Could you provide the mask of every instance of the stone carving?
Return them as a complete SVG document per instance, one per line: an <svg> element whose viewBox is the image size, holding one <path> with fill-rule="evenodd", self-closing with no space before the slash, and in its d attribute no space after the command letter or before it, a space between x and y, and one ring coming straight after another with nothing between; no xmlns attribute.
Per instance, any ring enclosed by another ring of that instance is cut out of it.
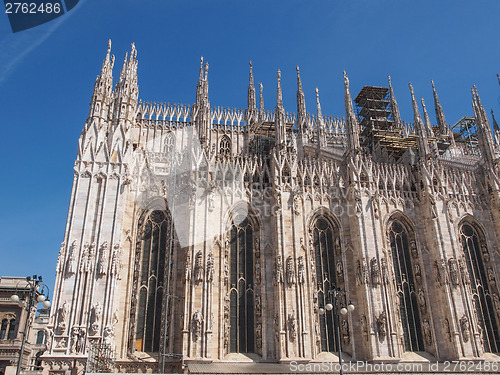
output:
<svg viewBox="0 0 500 375"><path fill-rule="evenodd" d="M484 243L482 244L481 245L481 250L484 262L487 263L491 262L490 261L490 255L486 244Z"/></svg>
<svg viewBox="0 0 500 375"><path fill-rule="evenodd" d="M413 258L416 259L418 258L418 253L417 246L415 240L411 240L410 243L410 252Z"/></svg>
<svg viewBox="0 0 500 375"><path fill-rule="evenodd" d="M277 255L276 257L275 266L275 283L283 283L283 267L281 255Z"/></svg>
<svg viewBox="0 0 500 375"><path fill-rule="evenodd" d="M296 284L296 278L294 265L293 258L289 256L286 261L286 280L289 287Z"/></svg>
<svg viewBox="0 0 500 375"><path fill-rule="evenodd" d="M54 334L53 330L49 328L44 328L45 335L46 339L45 338L45 343L47 350L50 350Z"/></svg>
<svg viewBox="0 0 500 375"><path fill-rule="evenodd" d="M423 330L425 341L428 346L432 344L432 333L430 324L428 320L424 318L423 323Z"/></svg>
<svg viewBox="0 0 500 375"><path fill-rule="evenodd" d="M469 285L470 283L470 278L466 265L465 258L463 257L461 258L460 258L458 262L460 273L462 276L462 281L464 284L465 285Z"/></svg>
<svg viewBox="0 0 500 375"><path fill-rule="evenodd" d="M449 318L444 318L442 322L443 322L444 332L445 332L447 337L450 342L452 341L452 333L450 323L448 319Z"/></svg>
<svg viewBox="0 0 500 375"><path fill-rule="evenodd" d="M500 317L500 296L499 298L498 294L494 293L493 295L493 299L496 312L498 317Z"/></svg>
<svg viewBox="0 0 500 375"><path fill-rule="evenodd" d="M111 327L107 326L103 331L103 338L104 344L111 345L109 346L114 347L114 329Z"/></svg>
<svg viewBox="0 0 500 375"><path fill-rule="evenodd" d="M188 254L186 256L186 265L184 269L184 280L187 282L191 280L191 257L188 252Z"/></svg>
<svg viewBox="0 0 500 375"><path fill-rule="evenodd" d="M342 254L341 253L341 248L340 237L336 237L335 240L335 253L338 255Z"/></svg>
<svg viewBox="0 0 500 375"><path fill-rule="evenodd" d="M418 283L416 284L421 284L422 282L422 274L420 265L417 262L414 266L414 273L415 281Z"/></svg>
<svg viewBox="0 0 500 375"><path fill-rule="evenodd" d="M370 262L371 272L371 277L372 285L374 286L378 286L380 283L380 274L379 265L377 260L374 256L374 258L372 258Z"/></svg>
<svg viewBox="0 0 500 375"><path fill-rule="evenodd" d="M262 348L262 325L261 323L257 323L255 332L256 340L256 346L259 350L260 349Z"/></svg>
<svg viewBox="0 0 500 375"><path fill-rule="evenodd" d="M71 344L70 353L77 353L77 344L79 337L79 328L77 327L73 327L72 330L71 340Z"/></svg>
<svg viewBox="0 0 500 375"><path fill-rule="evenodd" d="M108 264L108 244L109 243L105 242L100 245L100 251L98 267L98 274L102 276L107 274Z"/></svg>
<svg viewBox="0 0 500 375"><path fill-rule="evenodd" d="M102 311L102 307L98 301L92 308L91 311L91 330L93 334L94 334L98 333L100 326Z"/></svg>
<svg viewBox="0 0 500 375"><path fill-rule="evenodd" d="M343 265L341 260L339 259L336 264L336 273L337 281L338 283L342 283L344 282L344 278Z"/></svg>
<svg viewBox="0 0 500 375"><path fill-rule="evenodd" d="M446 265L446 261L442 258L439 262L438 260L434 261L434 267L436 279L436 282L441 286L447 285L448 283L448 274Z"/></svg>
<svg viewBox="0 0 500 375"><path fill-rule="evenodd" d="M83 354L85 353L86 335L86 329L84 328L80 328L78 331L78 337L76 345L76 353L79 354Z"/></svg>
<svg viewBox="0 0 500 375"><path fill-rule="evenodd" d="M385 311L383 311L379 316L377 319L378 332L379 336L382 341L385 339L387 332L387 319Z"/></svg>
<svg viewBox="0 0 500 375"><path fill-rule="evenodd" d="M305 270L304 257L302 256L301 255L298 259L298 280L299 284L304 284L306 279Z"/></svg>
<svg viewBox="0 0 500 375"><path fill-rule="evenodd" d="M261 282L261 266L259 261L257 260L255 264L255 282L258 286Z"/></svg>
<svg viewBox="0 0 500 375"><path fill-rule="evenodd" d="M293 312L288 314L287 324L289 333L289 337L291 341L294 341L295 340L297 335L296 324L295 311L291 311Z"/></svg>
<svg viewBox="0 0 500 375"><path fill-rule="evenodd" d="M76 251L77 242L78 241L74 240L71 245L69 251L69 255L67 265L67 274L72 274L76 273L76 265L77 249Z"/></svg>
<svg viewBox="0 0 500 375"><path fill-rule="evenodd" d="M343 319L341 325L341 330L342 338L344 345L348 345L350 342L350 338L349 334L348 323L346 319Z"/></svg>
<svg viewBox="0 0 500 375"><path fill-rule="evenodd" d="M67 301L66 301L59 307L58 312L58 320L57 331L58 329L60 335L64 334L64 333L66 329L66 318L68 311L69 306L68 305Z"/></svg>
<svg viewBox="0 0 500 375"><path fill-rule="evenodd" d="M193 314L192 319L192 338L195 342L201 337L202 331L203 317L200 311L198 310Z"/></svg>
<svg viewBox="0 0 500 375"><path fill-rule="evenodd" d="M460 325L464 342L468 342L470 338L470 326L468 317L465 314L460 320Z"/></svg>
<svg viewBox="0 0 500 375"><path fill-rule="evenodd" d="M224 258L223 262L224 264L223 277L224 285L227 286L229 282L229 266L227 258Z"/></svg>
<svg viewBox="0 0 500 375"><path fill-rule="evenodd" d="M449 264L450 274L450 278L453 285L455 286L459 285L459 279L457 263L455 259L454 258L450 258L448 262Z"/></svg>
<svg viewBox="0 0 500 375"><path fill-rule="evenodd" d="M491 267L490 266L487 270L487 275L489 283L494 285L495 281L495 277L493 268Z"/></svg>
<svg viewBox="0 0 500 375"><path fill-rule="evenodd" d="M418 301L420 308L421 306L422 311L425 311L426 306L426 302L424 290L421 288L419 288L418 293Z"/></svg>
<svg viewBox="0 0 500 375"><path fill-rule="evenodd" d="M369 334L367 319L366 315L362 315L360 322L361 331L366 340L368 340Z"/></svg>
<svg viewBox="0 0 500 375"><path fill-rule="evenodd" d="M59 273L63 272L64 266L65 248L65 242L62 242L61 245L60 251L58 256L56 268L56 272Z"/></svg>
<svg viewBox="0 0 500 375"><path fill-rule="evenodd" d="M113 251L111 263L111 275L115 275L116 279L121 279L120 275L122 266L121 260L121 256L122 252L121 247L118 243L113 246Z"/></svg>
<svg viewBox="0 0 500 375"><path fill-rule="evenodd" d="M260 317L262 314L262 300L260 295L258 294L256 294L255 299L255 313L257 317Z"/></svg>
<svg viewBox="0 0 500 375"><path fill-rule="evenodd" d="M61 348L66 348L67 344L66 338L61 338L56 345L56 348L60 349Z"/></svg>
<svg viewBox="0 0 500 375"><path fill-rule="evenodd" d="M213 253L209 253L209 254L207 258L207 272L206 270L207 276L207 280L208 282L212 282L213 281L214 271L214 258Z"/></svg>
<svg viewBox="0 0 500 375"><path fill-rule="evenodd" d="M195 264L194 268L193 277L194 282L198 284L199 283L203 281L203 255L201 250L197 252L195 259Z"/></svg>

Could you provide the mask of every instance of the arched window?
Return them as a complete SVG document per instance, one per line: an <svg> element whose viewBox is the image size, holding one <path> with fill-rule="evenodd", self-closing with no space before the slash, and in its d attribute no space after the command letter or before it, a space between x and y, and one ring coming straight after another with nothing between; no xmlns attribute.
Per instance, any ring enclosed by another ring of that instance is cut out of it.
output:
<svg viewBox="0 0 500 375"><path fill-rule="evenodd" d="M327 303L333 303L328 295L329 291L338 286L336 275L336 261L334 251L334 247L336 242L339 237L339 232L337 227L333 225L331 221L324 217L319 217L315 222L312 229L313 233L313 242L315 257L317 287L318 303L318 307L324 309ZM321 351L328 352L334 352L338 351L338 344L336 336L334 313L327 311L326 313L319 316Z"/></svg>
<svg viewBox="0 0 500 375"><path fill-rule="evenodd" d="M163 152L168 154L174 151L175 149L175 137L173 133L174 132L170 132L165 136L164 143Z"/></svg>
<svg viewBox="0 0 500 375"><path fill-rule="evenodd" d="M0 340L4 340L6 337L7 329L8 325L8 321L7 319L3 319L1 324L0 333Z"/></svg>
<svg viewBox="0 0 500 375"><path fill-rule="evenodd" d="M254 327L255 325L254 308L254 291L253 287L254 267L254 256L253 245L254 229L247 217L237 216L233 222L230 233L231 238L230 247L230 283L231 287L230 294L230 352L239 353L255 353Z"/></svg>
<svg viewBox="0 0 500 375"><path fill-rule="evenodd" d="M43 330L39 331L38 331L37 335L36 344L40 344L39 345L44 343L44 340L45 334Z"/></svg>
<svg viewBox="0 0 500 375"><path fill-rule="evenodd" d="M231 155L231 143L230 138L226 135L224 135L221 140L219 146L219 154L221 158L229 158Z"/></svg>
<svg viewBox="0 0 500 375"><path fill-rule="evenodd" d="M496 353L500 352L500 337L498 317L496 315L492 292L495 288L494 281L493 269L488 266L490 258L486 243L482 241L482 245L480 245L479 232L475 227L468 223L464 223L460 229L460 233L462 245L465 256L468 272L470 277L476 316L477 314L478 323L482 329L484 348L485 352L492 352ZM493 285L489 285L490 281Z"/></svg>
<svg viewBox="0 0 500 375"><path fill-rule="evenodd" d="M393 263L395 275L397 291L399 298L399 310L404 336L405 351L425 351L419 311L418 298L416 291L415 279L410 256L409 241L415 239L410 237L408 228L399 220L393 220L389 225L389 238L391 246Z"/></svg>
<svg viewBox="0 0 500 375"><path fill-rule="evenodd" d="M8 334L8 338L9 340L13 340L16 338L17 334L17 330L16 319L11 319L10 322Z"/></svg>
<svg viewBox="0 0 500 375"><path fill-rule="evenodd" d="M164 304L164 288L168 263L169 247L172 243L173 226L170 214L164 211L155 210L150 213L139 230L143 229L141 249L142 254L139 272L139 295L137 307L136 334L136 350L147 352L158 352L160 347L160 342L162 314L162 308Z"/></svg>
<svg viewBox="0 0 500 375"><path fill-rule="evenodd" d="M35 369L36 370L40 369L42 365L42 361L40 357L43 355L43 352L38 352L35 357L35 363L34 361Z"/></svg>

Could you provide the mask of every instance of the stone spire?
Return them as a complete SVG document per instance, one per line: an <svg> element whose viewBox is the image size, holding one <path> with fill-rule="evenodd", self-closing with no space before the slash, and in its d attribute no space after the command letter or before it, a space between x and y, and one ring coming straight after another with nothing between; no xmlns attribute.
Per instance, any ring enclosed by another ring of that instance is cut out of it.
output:
<svg viewBox="0 0 500 375"><path fill-rule="evenodd" d="M424 98L421 98L421 102L423 110L424 116L424 123L426 131L428 137L433 137L434 135L432 128L432 127L429 116L426 109Z"/></svg>
<svg viewBox="0 0 500 375"><path fill-rule="evenodd" d="M285 112L283 106L282 96L281 81L281 72L282 71L278 70L277 75L277 101L275 111L275 139L276 145L278 149L284 147L286 140L286 133Z"/></svg>
<svg viewBox="0 0 500 375"><path fill-rule="evenodd" d="M344 74L345 104L346 118L348 145L348 153L352 154L356 154L360 151L359 130L359 126L358 121L354 113L352 101L349 86L349 80L347 76L345 71L342 73Z"/></svg>
<svg viewBox="0 0 500 375"><path fill-rule="evenodd" d="M493 127L495 135L495 138L497 145L500 145L500 128L494 116L493 110L491 110L491 112L493 123Z"/></svg>
<svg viewBox="0 0 500 375"><path fill-rule="evenodd" d="M247 109L246 113L247 123L250 124L256 121L257 114L256 99L256 94L255 90L253 72L252 67L252 63L250 60L249 64L250 68L249 77L249 82L247 100Z"/></svg>
<svg viewBox="0 0 500 375"><path fill-rule="evenodd" d="M297 92L297 118L298 130L302 133L306 131L306 111L305 96L302 87L300 73L298 65L296 68L297 72L297 83L298 87Z"/></svg>
<svg viewBox="0 0 500 375"><path fill-rule="evenodd" d="M209 66L207 62L203 66L203 56L200 59L200 69L199 80L197 84L196 101L192 108L192 115L193 121L196 125L201 145L206 146L209 133L210 121L210 104L208 98L208 68Z"/></svg>
<svg viewBox="0 0 500 375"><path fill-rule="evenodd" d="M414 128L416 133L418 137L418 148L421 162L427 160L430 158L430 150L428 142L427 132L422 121L419 111L416 99L415 98L413 87L411 83L409 83L410 92L411 92L412 103L414 115Z"/></svg>
<svg viewBox="0 0 500 375"><path fill-rule="evenodd" d="M319 96L319 91L317 87L315 90L316 94L317 110L317 121L316 125L317 133L317 144L319 149L326 147L326 140L325 127L324 120L322 114L320 101Z"/></svg>
<svg viewBox="0 0 500 375"><path fill-rule="evenodd" d="M442 107L440 103L436 89L433 81L431 79L431 82L433 90L434 101L435 105L435 109L437 124L439 128L439 133L442 135L449 135L450 132L447 125Z"/></svg>
<svg viewBox="0 0 500 375"><path fill-rule="evenodd" d="M400 128L402 127L402 123L398 106L393 90L390 76L388 76L390 95L390 99L391 111L394 124L395 128Z"/></svg>
<svg viewBox="0 0 500 375"><path fill-rule="evenodd" d="M260 91L259 104L259 121L261 122L264 120L265 116L265 111L263 93L263 85L260 81L259 84Z"/></svg>
<svg viewBox="0 0 500 375"><path fill-rule="evenodd" d="M97 78L94 87L90 108L89 117L97 117L106 118L108 114L108 110L112 100L113 78L112 73L115 59L114 55L110 57L111 47L111 40L108 40L107 53L105 58L103 61L100 74Z"/></svg>
<svg viewBox="0 0 500 375"><path fill-rule="evenodd" d="M475 115L478 137L478 141L482 156L486 163L489 168L493 168L495 159L494 144L491 128L485 111L480 99L479 95L475 86L473 87L472 94L472 102Z"/></svg>
<svg viewBox="0 0 500 375"><path fill-rule="evenodd" d="M132 42L130 56L126 52L119 80L115 88L115 105L114 109L115 113L115 118L120 119L126 119L131 122L134 120L137 107L138 95L138 91L137 68L138 64L137 57L137 51L134 44Z"/></svg>

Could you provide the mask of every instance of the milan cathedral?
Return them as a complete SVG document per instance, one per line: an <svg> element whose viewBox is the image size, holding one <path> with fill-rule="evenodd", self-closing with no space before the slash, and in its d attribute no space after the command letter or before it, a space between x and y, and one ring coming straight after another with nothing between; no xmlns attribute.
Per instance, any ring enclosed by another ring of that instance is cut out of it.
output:
<svg viewBox="0 0 500 375"><path fill-rule="evenodd" d="M307 113L299 70L297 66L297 114L284 112L280 74L278 70L275 111L265 111L262 83L257 94L250 62L247 109L239 110L211 106L208 93L208 64L202 58L194 105L181 105L139 101L136 47L126 56L116 84L113 79L114 58L110 43L94 87L89 114L79 139L67 223L56 266L57 275L49 328L48 350L42 358L47 373L86 369L95 345L105 344L114 350L114 372L173 372L194 364L275 363L337 361L339 350L346 361L392 361L499 360L500 344L500 130L494 118L492 127L475 86L472 90L473 117L466 116L453 126L447 123L433 82L436 125L432 124L423 99L418 103L411 83L409 89L414 112L413 122L402 121L389 76L388 87L365 86L354 99L344 71L345 118L323 115L317 88L315 113Z"/></svg>

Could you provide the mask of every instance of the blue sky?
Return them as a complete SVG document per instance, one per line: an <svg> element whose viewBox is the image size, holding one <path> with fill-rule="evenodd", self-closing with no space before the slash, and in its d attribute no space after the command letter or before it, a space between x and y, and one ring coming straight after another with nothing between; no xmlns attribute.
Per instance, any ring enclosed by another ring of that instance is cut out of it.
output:
<svg viewBox="0 0 500 375"><path fill-rule="evenodd" d="M342 1L288 0L284 1L84 0L70 12L54 21L20 33L12 34L5 14L0 14L0 82L2 145L0 149L0 166L2 170L0 222L0 276L42 274L52 290L54 284L56 259L64 233L78 139L87 116L93 85L106 52L107 39L112 38L112 53L116 55L115 80L119 73L124 55L135 41L139 62L139 96L142 100L187 103L194 102L200 55L209 62L209 98L213 106L244 108L246 104L249 59L253 61L255 80L264 84L265 109L273 109L276 102L276 70L281 69L285 110L296 112L296 65L300 66L308 111L315 113L315 86L319 88L323 114L344 116L342 70L347 70L354 97L364 85L386 86L390 73L403 120L413 120L408 83L412 81L417 97L425 97L431 120L435 123L430 79L434 79L448 123L453 124L463 116L472 114L470 88L476 83L486 110L496 110L500 121L500 87L495 75L500 72L500 1L390 1L386 0Z"/></svg>

